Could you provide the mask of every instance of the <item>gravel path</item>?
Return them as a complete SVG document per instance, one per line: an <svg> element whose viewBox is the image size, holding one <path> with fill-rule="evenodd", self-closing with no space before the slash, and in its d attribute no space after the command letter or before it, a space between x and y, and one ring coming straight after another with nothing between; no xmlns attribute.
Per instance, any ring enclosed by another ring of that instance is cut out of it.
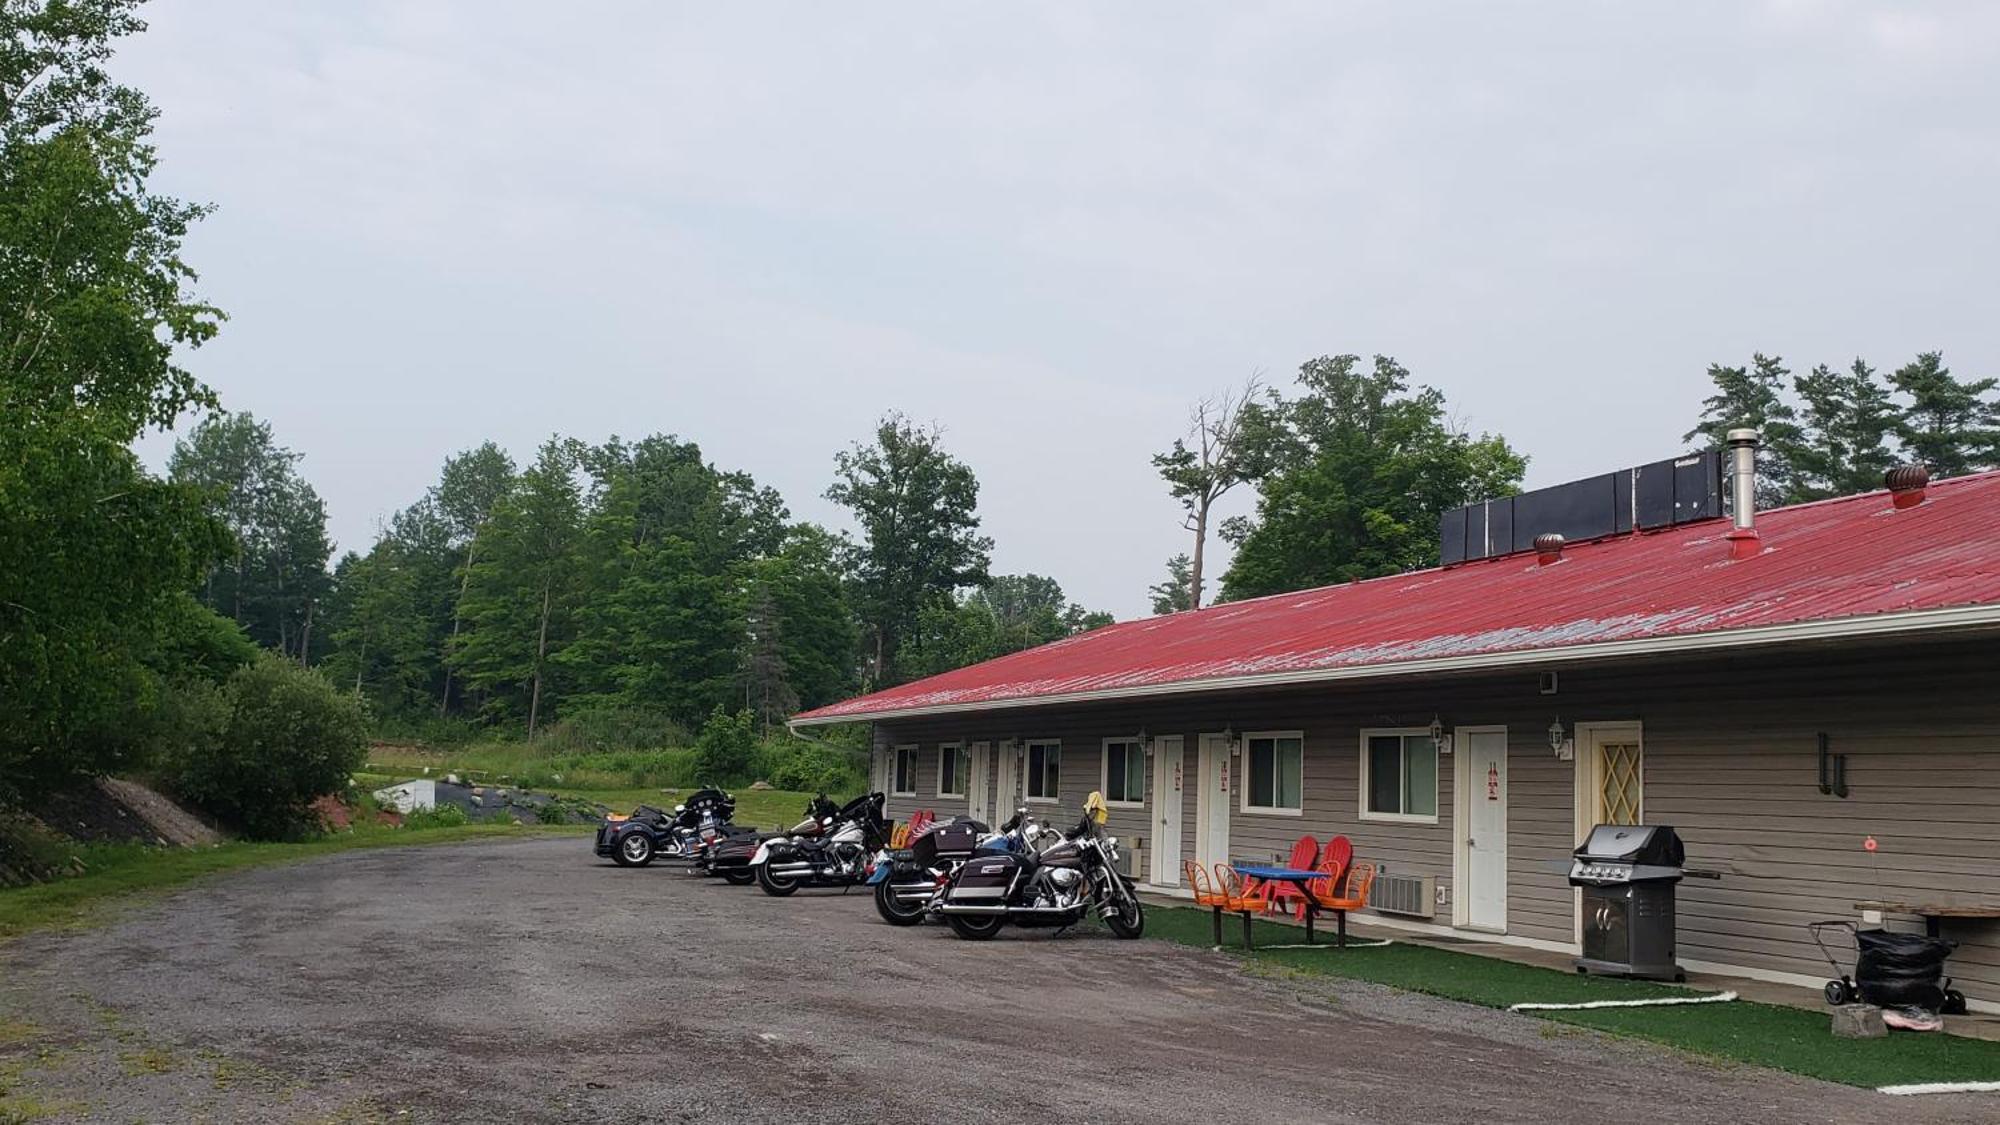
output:
<svg viewBox="0 0 2000 1125"><path fill-rule="evenodd" d="M361 851L214 880L87 933L33 935L0 950L0 1082L60 1118L124 1121L461 1121L1010 1122L1294 1121L1299 1122L1924 1122L1994 1121L2000 1102L1967 1098L1897 1099L1765 1071L1726 1067L1527 1018L1366 986L1255 979L1224 956L1158 942L1123 943L1097 931L963 943L938 926L898 931L881 923L863 896L810 891L783 901L659 868L633 872L597 863L583 839L545 838L526 842Z"/></svg>

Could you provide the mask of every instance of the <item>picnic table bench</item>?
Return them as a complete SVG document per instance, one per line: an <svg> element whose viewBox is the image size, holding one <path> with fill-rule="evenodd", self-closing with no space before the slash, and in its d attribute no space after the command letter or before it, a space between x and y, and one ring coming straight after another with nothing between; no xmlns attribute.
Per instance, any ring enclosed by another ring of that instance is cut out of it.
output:
<svg viewBox="0 0 2000 1125"><path fill-rule="evenodd" d="M1916 915L1924 918L1927 937L1940 937L1940 923L1943 918L1977 919L2000 919L2000 903L1934 903L1871 900L1854 903L1857 910Z"/></svg>

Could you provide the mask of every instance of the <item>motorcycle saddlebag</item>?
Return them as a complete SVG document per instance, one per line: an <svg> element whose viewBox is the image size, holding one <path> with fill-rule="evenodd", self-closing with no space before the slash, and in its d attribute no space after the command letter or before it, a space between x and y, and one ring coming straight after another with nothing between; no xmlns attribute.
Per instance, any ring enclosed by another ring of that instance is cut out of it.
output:
<svg viewBox="0 0 2000 1125"><path fill-rule="evenodd" d="M998 904L1006 898L1024 864L1018 856L1004 855L981 855L970 860L958 870L947 896L948 902L972 905Z"/></svg>
<svg viewBox="0 0 2000 1125"><path fill-rule="evenodd" d="M910 846L921 862L931 866L940 857L957 859L970 856L986 826L970 818L959 818L949 823L940 825L914 840Z"/></svg>

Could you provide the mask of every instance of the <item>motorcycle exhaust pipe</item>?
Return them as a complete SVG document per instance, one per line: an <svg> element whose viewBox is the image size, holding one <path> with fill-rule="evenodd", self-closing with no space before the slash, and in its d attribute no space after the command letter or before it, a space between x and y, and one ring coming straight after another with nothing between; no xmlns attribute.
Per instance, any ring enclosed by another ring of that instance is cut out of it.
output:
<svg viewBox="0 0 2000 1125"><path fill-rule="evenodd" d="M956 905L947 903L936 907L939 912L950 913L993 915L1038 915L1075 913L1076 907L1023 907Z"/></svg>
<svg viewBox="0 0 2000 1125"><path fill-rule="evenodd" d="M800 862L780 864L770 864L771 874L779 876L800 876L812 874L815 870L812 864Z"/></svg>

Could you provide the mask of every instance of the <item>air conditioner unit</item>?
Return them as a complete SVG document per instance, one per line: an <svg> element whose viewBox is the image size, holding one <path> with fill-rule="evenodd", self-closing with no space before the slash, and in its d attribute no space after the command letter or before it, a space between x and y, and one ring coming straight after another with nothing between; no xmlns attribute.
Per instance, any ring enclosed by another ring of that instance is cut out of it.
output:
<svg viewBox="0 0 2000 1125"><path fill-rule="evenodd" d="M1376 912L1427 918L1434 917L1436 901L1436 876L1382 873L1375 881L1370 897L1370 905Z"/></svg>
<svg viewBox="0 0 2000 1125"><path fill-rule="evenodd" d="M1137 845L1130 847L1120 847L1120 860L1117 866L1121 873L1137 882L1144 880L1146 869L1146 853L1143 847Z"/></svg>

